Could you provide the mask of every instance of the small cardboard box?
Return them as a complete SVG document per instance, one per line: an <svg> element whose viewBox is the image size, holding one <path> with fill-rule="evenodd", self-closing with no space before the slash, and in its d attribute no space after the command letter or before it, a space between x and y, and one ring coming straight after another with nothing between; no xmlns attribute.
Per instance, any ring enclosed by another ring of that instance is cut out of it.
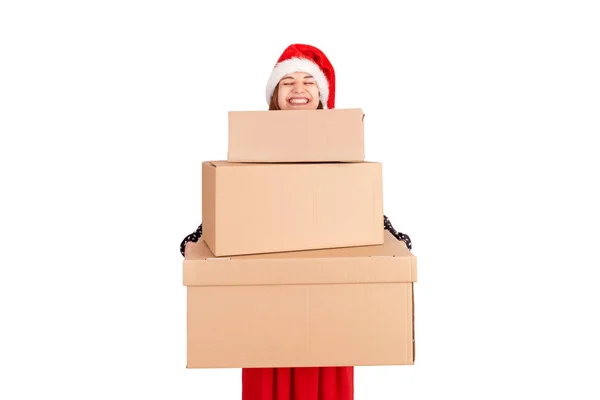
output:
<svg viewBox="0 0 600 400"><path fill-rule="evenodd" d="M399 241L386 230L384 245L215 258L202 239L188 246L183 264L183 282L187 289L187 368L301 367L308 366L412 365L415 359L413 285L416 280L416 257Z"/></svg>
<svg viewBox="0 0 600 400"><path fill-rule="evenodd" d="M365 154L364 150L363 111L359 109L332 109L328 110L290 110L268 111L229 111L228 162L357 162L364 161Z"/></svg>
<svg viewBox="0 0 600 400"><path fill-rule="evenodd" d="M291 163L283 164L261 163L232 163L225 161L206 161L202 167L202 208L203 236L208 246L216 256L223 256L383 244L383 213L382 164L375 162L347 163Z"/></svg>

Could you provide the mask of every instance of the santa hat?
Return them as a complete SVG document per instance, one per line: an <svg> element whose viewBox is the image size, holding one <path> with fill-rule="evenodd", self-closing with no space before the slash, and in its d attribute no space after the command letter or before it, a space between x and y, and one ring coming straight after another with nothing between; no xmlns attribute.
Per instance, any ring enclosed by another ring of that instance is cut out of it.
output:
<svg viewBox="0 0 600 400"><path fill-rule="evenodd" d="M325 109L333 109L335 104L335 74L333 66L323 52L314 46L302 44L292 44L286 48L278 60L267 82L266 91L266 96L267 104L269 104L275 89L281 79L287 75L296 72L302 72L309 73L315 80L320 92L320 99Z"/></svg>

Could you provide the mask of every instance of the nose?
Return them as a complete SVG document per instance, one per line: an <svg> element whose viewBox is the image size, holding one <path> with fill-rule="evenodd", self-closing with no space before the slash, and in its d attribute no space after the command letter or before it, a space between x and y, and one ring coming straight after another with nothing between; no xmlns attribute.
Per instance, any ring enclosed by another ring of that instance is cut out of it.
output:
<svg viewBox="0 0 600 400"><path fill-rule="evenodd" d="M305 86L303 82L299 81L296 81L294 84L294 91L300 91L304 90Z"/></svg>

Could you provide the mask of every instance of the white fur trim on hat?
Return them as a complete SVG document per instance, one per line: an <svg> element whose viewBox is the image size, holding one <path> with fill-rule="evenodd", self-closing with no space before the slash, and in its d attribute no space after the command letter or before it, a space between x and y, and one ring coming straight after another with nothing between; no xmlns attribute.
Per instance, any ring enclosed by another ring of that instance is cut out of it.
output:
<svg viewBox="0 0 600 400"><path fill-rule="evenodd" d="M274 68L267 82L266 91L266 96L267 104L269 104L276 86L283 77L294 72L302 72L309 73L315 80L319 89L320 95L320 99L324 109L327 109L327 103L329 92L329 87L327 79L317 64L307 59L304 59L295 57L283 61L277 64Z"/></svg>

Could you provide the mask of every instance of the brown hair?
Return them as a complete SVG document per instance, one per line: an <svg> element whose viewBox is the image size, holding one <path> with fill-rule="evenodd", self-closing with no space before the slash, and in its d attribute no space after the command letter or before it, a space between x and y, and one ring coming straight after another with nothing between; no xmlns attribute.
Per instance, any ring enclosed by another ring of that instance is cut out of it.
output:
<svg viewBox="0 0 600 400"><path fill-rule="evenodd" d="M280 108L278 103L278 99L279 83L275 88L272 95L269 106L269 110L280 110ZM323 109L323 105L320 99L319 102L317 109Z"/></svg>

